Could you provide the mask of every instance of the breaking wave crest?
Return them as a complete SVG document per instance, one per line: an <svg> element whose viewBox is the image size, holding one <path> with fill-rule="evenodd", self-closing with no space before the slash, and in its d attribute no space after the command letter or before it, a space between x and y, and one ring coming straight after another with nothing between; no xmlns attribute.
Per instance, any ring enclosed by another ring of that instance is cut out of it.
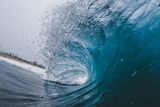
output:
<svg viewBox="0 0 160 107"><path fill-rule="evenodd" d="M82 0L79 1L67 3L57 8L52 10L51 20L46 27L48 28L45 34L47 38L45 50L45 55L49 60L46 62L48 66L48 71L44 76L44 80L56 82L70 86L78 86L80 87L69 94L67 92L64 97L57 98L60 103L58 104L64 104L74 106L99 106L112 107L129 106L141 104L140 101L147 101L147 99L142 97L146 95L145 92L150 90L149 88L140 95L146 87L151 86L149 85L156 86L157 81L154 85L149 81L158 73L160 56L159 57L160 39L159 35L160 33L160 11L158 7L158 1L152 0L148 1L144 0L139 1L135 0L134 1L122 0L115 1L111 0ZM148 94L154 95L154 92L149 92ZM147 80L148 84L145 84Z"/></svg>

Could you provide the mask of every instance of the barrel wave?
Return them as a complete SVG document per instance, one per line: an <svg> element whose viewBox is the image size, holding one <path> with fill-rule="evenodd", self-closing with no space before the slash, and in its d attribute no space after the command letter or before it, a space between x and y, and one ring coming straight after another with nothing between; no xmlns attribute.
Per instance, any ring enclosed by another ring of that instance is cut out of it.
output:
<svg viewBox="0 0 160 107"><path fill-rule="evenodd" d="M83 0L81 1L77 1L73 3L69 3L59 7L58 9L53 9L53 16L51 17L51 21L46 34L48 38L47 41L46 51L48 51L49 56L48 66L49 64L47 80L54 81L69 85L76 85L80 86L79 88L69 94L67 94L60 98L60 102L65 105L80 107L79 106L89 107L87 106L108 107L156 107L160 106L158 100L160 96L159 90L160 76L159 72L160 68L159 62L160 60L160 36L160 11L158 5L160 1L152 0L148 1L144 0L139 1L117 0L119 1L105 0Z"/></svg>
<svg viewBox="0 0 160 107"><path fill-rule="evenodd" d="M48 60L45 62L47 66L47 72L42 76L45 83L45 94L40 101L41 103L36 103L39 107L42 104L51 107L124 107L159 107L160 105L159 99L160 99L160 58L160 11L159 7L160 1L154 0L131 0L133 1L125 0L79 0L66 3L54 9L50 13L50 18L44 19L48 21L45 25L45 32L42 34L47 38L46 42L46 46L42 51Z"/></svg>

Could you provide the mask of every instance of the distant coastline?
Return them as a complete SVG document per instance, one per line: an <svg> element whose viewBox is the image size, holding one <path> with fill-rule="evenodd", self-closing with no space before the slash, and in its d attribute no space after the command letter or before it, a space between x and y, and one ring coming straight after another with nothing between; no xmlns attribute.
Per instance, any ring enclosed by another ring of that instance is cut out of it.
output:
<svg viewBox="0 0 160 107"><path fill-rule="evenodd" d="M28 64L34 66L39 67L43 69L46 68L42 65L36 63L38 62L34 62L28 61L18 57L15 55L11 53L0 52L0 57L2 57L14 60L19 62Z"/></svg>

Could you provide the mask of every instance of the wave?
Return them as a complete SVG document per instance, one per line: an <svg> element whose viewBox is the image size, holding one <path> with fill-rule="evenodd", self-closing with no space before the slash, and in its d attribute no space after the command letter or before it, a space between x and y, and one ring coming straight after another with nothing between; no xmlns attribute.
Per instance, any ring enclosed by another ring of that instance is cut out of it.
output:
<svg viewBox="0 0 160 107"><path fill-rule="evenodd" d="M151 105L146 102L152 100L154 107L160 104L157 102L159 95L157 95L159 87L158 84L160 82L159 77L159 72L160 64L159 66L160 57L159 53L160 45L160 36L159 38L160 30L160 11L158 7L158 1L154 0L146 1L147 0L136 1L120 0L116 1L110 0L83 0L79 1L67 3L57 8L52 10L51 21L46 25L47 31L44 33L47 38L45 50L43 50L46 56L49 60L46 62L48 66L48 70L43 78L48 81L56 82L70 86L69 91L65 92L58 97L51 94L51 98L57 99L57 105L76 106L82 106L89 107L87 106L114 107L131 107L135 106L138 107L143 106L147 107ZM47 88L52 89L52 88L49 84ZM153 96L149 98L146 96Z"/></svg>

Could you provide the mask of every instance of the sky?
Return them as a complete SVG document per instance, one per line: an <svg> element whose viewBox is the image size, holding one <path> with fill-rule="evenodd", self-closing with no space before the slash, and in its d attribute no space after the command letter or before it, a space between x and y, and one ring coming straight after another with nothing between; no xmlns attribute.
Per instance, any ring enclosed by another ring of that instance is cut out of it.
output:
<svg viewBox="0 0 160 107"><path fill-rule="evenodd" d="M45 44L40 37L42 32L43 20L46 14L45 15L46 12L51 10L51 8L66 2L67 0L1 0L0 3L0 52L4 52L13 53L18 56L27 60L40 62L41 64L43 61L43 55L41 55L40 50L43 46Z"/></svg>

